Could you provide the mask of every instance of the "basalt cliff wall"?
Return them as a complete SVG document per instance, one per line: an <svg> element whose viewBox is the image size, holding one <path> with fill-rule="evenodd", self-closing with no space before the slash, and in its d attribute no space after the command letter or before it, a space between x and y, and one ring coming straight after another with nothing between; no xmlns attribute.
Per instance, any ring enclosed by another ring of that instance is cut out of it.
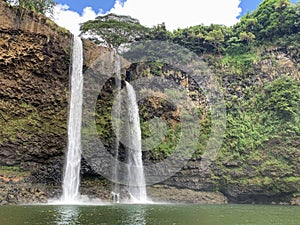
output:
<svg viewBox="0 0 300 225"><path fill-rule="evenodd" d="M69 91L69 73L71 62L72 34L55 24L46 17L12 7L0 0L0 169L0 204L15 203L43 202L52 197L58 197L61 191L60 187L64 161L64 155L67 145L67 130ZM244 156L222 147L216 159L206 171L201 170L201 153L196 153L183 169L168 179L148 188L150 195L159 200L218 203L226 202L227 197L231 202L248 203L252 202L259 203L286 203L299 204L299 168L300 151L299 136L293 134L285 140L275 135L271 139L263 140L263 144L244 151ZM256 91L285 74L299 82L299 62L283 49L270 49L265 51L266 58L255 63L254 68L243 76L236 76L225 67L217 68L212 66L212 70L219 78L228 108L237 103L239 99L250 98L254 86ZM114 59L113 52L106 48L100 47L88 41L84 41L84 74L103 74L103 88L99 93L95 117L99 137L108 151L113 154L113 133L110 115L115 94L113 76ZM185 73L161 64L142 64L128 65L124 60L123 78L132 81L145 77L159 76L187 89L190 96L202 112L200 117L205 128L209 123L205 112L207 102L196 84L189 80ZM139 102L144 138L151 136L147 122L154 118L162 118L175 130L180 121L177 108L164 100L165 94L155 94L159 97L145 99ZM110 199L110 183L95 171L83 157L81 192L90 196ZM154 151L143 152L143 159L146 164L159 162L168 156L169 145L163 145ZM225 146L230 146L230 142L235 138L225 139ZM170 130L169 140L177 136ZM207 130L203 129L204 134L208 137Z"/></svg>

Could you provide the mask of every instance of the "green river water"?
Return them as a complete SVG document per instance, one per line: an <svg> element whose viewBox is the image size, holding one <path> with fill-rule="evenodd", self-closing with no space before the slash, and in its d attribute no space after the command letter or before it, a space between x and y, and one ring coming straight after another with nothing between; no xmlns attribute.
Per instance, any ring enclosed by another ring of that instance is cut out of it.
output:
<svg viewBox="0 0 300 225"><path fill-rule="evenodd" d="M86 225L300 225L300 207L284 206L248 205L186 205L166 204L164 205L117 205L95 206L48 206L44 205L26 206L0 206L0 225L21 225L25 224L34 225L75 225L79 224Z"/></svg>

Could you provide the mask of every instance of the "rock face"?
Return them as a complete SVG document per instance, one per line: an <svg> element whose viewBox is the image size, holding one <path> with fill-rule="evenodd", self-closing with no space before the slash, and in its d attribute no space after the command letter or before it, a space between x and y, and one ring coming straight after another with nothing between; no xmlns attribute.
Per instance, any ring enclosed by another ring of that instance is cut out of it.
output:
<svg viewBox="0 0 300 225"><path fill-rule="evenodd" d="M29 11L24 11L21 18L19 11L16 8L10 7L1 0L0 5L1 24L0 29L0 124L1 128L0 139L0 165L5 166L19 166L27 170L34 170L38 169L40 165L45 165L52 162L56 157L61 158L66 147L67 134L66 136L69 84L69 74L71 39L71 34L61 29L48 19L43 16L37 16Z"/></svg>
<svg viewBox="0 0 300 225"><path fill-rule="evenodd" d="M57 197L62 193L60 189L65 150L67 146L67 129L69 90L69 73L72 38L69 32L57 26L47 18L28 11L19 11L0 0L0 22L0 42L0 204L35 202L44 202L48 198ZM149 188L150 195L157 200L203 203L223 203L228 202L249 203L274 203L286 202L299 205L300 148L299 137L289 138L286 144L283 138L276 136L259 147L245 150L245 155L239 155L229 148L221 150L215 160L207 170L201 170L201 154L204 149L200 147L183 169L160 184ZM98 133L89 133L88 125L82 130L91 140L100 138L109 153L113 154L114 136L110 117L114 96L113 64L114 58L111 50L97 46L88 41L84 41L84 66L85 76L91 76L88 84L91 90L95 89L98 95L95 118ZM219 76L227 103L235 105L238 99L248 98L255 87L261 89L268 83L285 74L298 81L300 80L298 61L293 60L287 52L279 49L267 50L265 59L255 63L253 69L242 77L231 73L225 68L212 69L215 74ZM203 141L209 137L209 116L206 98L196 84L184 73L159 64L142 64L128 65L124 60L123 78L133 82L141 78L160 76L187 90L189 96L198 108L203 129ZM157 90L154 97L146 98L139 102L143 133L145 140L150 136L149 121L155 118L161 118L167 122L166 138L176 145L179 133L174 132L180 122L178 108L163 99L167 96ZM106 199L110 198L110 183L104 180L88 163L91 158L83 156L82 171L83 178L81 192L85 194ZM162 161L170 154L169 150L175 146L166 144L154 149L142 153L145 165ZM100 92L93 83L95 76L102 79L103 87ZM125 160L124 146L121 145L120 160ZM93 152L94 146L88 140L86 144ZM99 167L106 167L109 162L103 162Z"/></svg>
<svg viewBox="0 0 300 225"><path fill-rule="evenodd" d="M220 66L216 61L212 63L208 60L213 73L219 78L222 85L227 111L227 128L223 145L207 171L201 168L202 155L197 152L191 160L177 173L161 183L180 188L185 188L200 191L220 191L227 197L229 202L244 203L289 203L296 204L300 185L300 166L299 161L300 155L299 128L299 110L295 113L292 119L286 118L273 117L276 105L279 98L271 104L271 110L264 107L269 99L265 96L268 91L266 87L270 87L279 79L286 77L292 81L290 85L297 83L297 87L294 91L296 97L299 101L299 88L300 72L293 54L284 48L271 48L266 50L259 56L262 60L258 60L241 74L234 74L232 69ZM183 82L187 76L183 73L175 72L163 65L142 65L132 66L127 72L127 76L134 81L144 77L160 76L164 79L170 79L178 84L188 87L190 95L197 105L203 108L201 119L203 123L209 116L205 111L206 107L200 92L187 82ZM179 118L174 117L176 110L169 108L165 111L167 105L163 101L159 101L153 98L142 101L140 107L143 120L142 125L149 119L156 117L168 120L174 119L173 123L179 124ZM145 152L145 160L157 162L166 156L164 150L169 148L160 148L153 151ZM275 124L277 128L268 135L264 134ZM288 90L288 86L272 92L278 94L283 90ZM261 120L258 114L266 114L265 118ZM268 123L268 117L276 120ZM281 132L286 128L290 132ZM254 143L257 139L261 143ZM279 82L284 83L284 79ZM157 150L162 151L157 154ZM241 117L240 121L236 118ZM250 137L248 139L242 136ZM250 129L244 127L252 127Z"/></svg>

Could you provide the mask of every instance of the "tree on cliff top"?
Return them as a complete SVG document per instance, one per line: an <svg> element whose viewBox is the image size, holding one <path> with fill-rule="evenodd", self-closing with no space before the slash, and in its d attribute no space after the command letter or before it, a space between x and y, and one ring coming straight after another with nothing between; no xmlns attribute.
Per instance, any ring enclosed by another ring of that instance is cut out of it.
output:
<svg viewBox="0 0 300 225"><path fill-rule="evenodd" d="M81 34L86 35L94 41L99 44L103 44L109 47L113 48L117 48L121 45L127 43L131 43L135 41L139 40L143 38L147 32L148 28L141 25L137 19L132 18L129 16L124 16L112 14L109 14L104 16L98 16L95 20L91 20L81 24L80 31L81 29Z"/></svg>
<svg viewBox="0 0 300 225"><path fill-rule="evenodd" d="M7 2L33 11L45 15L47 14L52 15L53 13L54 5L55 7L56 3L54 0L8 0Z"/></svg>
<svg viewBox="0 0 300 225"><path fill-rule="evenodd" d="M299 23L300 7L299 3L291 4L290 0L263 0L257 9L251 13L247 14L241 18L240 23L235 25L235 31L240 32L250 32L255 35L257 40L262 41L272 41L276 40L281 37L289 35L298 33L300 29Z"/></svg>

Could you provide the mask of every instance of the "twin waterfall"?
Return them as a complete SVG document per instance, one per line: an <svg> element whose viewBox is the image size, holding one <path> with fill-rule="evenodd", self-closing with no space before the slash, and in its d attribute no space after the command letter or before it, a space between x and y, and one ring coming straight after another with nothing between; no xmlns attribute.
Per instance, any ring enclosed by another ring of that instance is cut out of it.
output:
<svg viewBox="0 0 300 225"><path fill-rule="evenodd" d="M66 157L64 176L63 183L63 194L61 200L66 204L73 203L79 200L80 196L79 192L80 180L81 151L81 132L82 110L83 88L83 76L82 72L83 62L83 57L82 42L80 38L74 35L73 45L72 60L71 88L71 96L69 109L68 132L68 149Z"/></svg>
<svg viewBox="0 0 300 225"><path fill-rule="evenodd" d="M79 190L80 184L81 147L81 133L82 111L83 87L83 76L82 72L83 62L83 55L82 42L79 37L74 36L72 56L71 92L71 96L69 109L68 132L68 149L66 157L63 185L63 193L61 199L61 203L68 204L80 203L80 194ZM126 148L127 152L127 181L126 188L131 198L129 202L140 203L146 203L147 201L146 187L142 160L141 137L141 131L139 117L139 112L134 89L127 81L126 84L126 94L127 92L126 109L128 114L126 118L127 138ZM120 98L121 84L121 65L120 58L115 51L115 71L116 75L115 80L116 86L118 93L116 99L118 105L116 112L113 112L116 118L120 118L121 104ZM120 132L120 128L118 124L115 128L116 135L117 137L115 141L115 159L117 159L112 172L114 181L118 181L118 177L119 163L118 159L120 146L119 141L118 132ZM112 190L113 201L119 204L120 198L120 186L116 182Z"/></svg>
<svg viewBox="0 0 300 225"><path fill-rule="evenodd" d="M147 201L146 187L144 174L142 158L141 133L139 113L135 92L132 86L127 82L125 82L126 86L126 101L125 99L126 107L126 111L125 122L127 137L126 135L127 169L127 190L131 198L131 202L138 202L142 203ZM119 173L118 175L119 167L119 149L120 145L119 143L120 131L121 127L119 122L115 122L115 132L116 136L115 143L115 164L113 168L112 175L114 183L112 190L112 199L114 203L120 203L120 184L117 182L119 178ZM122 100L121 93L121 62L120 57L115 50L114 52L115 60L115 66L114 70L115 74L115 83L117 94L115 99L116 107L113 112L113 116L116 121L120 121L121 115L121 104Z"/></svg>
<svg viewBox="0 0 300 225"><path fill-rule="evenodd" d="M131 197L134 202L147 202L147 198L145 181L143 165L142 156L142 146L140 122L138 105L137 104L135 92L132 86L126 81L126 89L128 100L127 98L128 124L129 124L128 129L128 140L127 138L128 144L127 148L128 150L127 155L128 163L127 161L128 171L128 191Z"/></svg>
<svg viewBox="0 0 300 225"><path fill-rule="evenodd" d="M121 116L121 62L120 57L117 53L117 51L114 51L113 53L115 65L114 63L115 81L115 83L117 94L115 98L116 107L114 111L112 113L113 119L117 121L115 124L115 147L114 145L115 153L115 163L113 167L112 176L112 180L114 183L112 189L111 196L112 194L112 201L115 203L120 203L120 184L118 183L119 175L118 173L119 169L119 151L120 143L119 145L120 139L119 141L120 133L120 123L119 123Z"/></svg>

